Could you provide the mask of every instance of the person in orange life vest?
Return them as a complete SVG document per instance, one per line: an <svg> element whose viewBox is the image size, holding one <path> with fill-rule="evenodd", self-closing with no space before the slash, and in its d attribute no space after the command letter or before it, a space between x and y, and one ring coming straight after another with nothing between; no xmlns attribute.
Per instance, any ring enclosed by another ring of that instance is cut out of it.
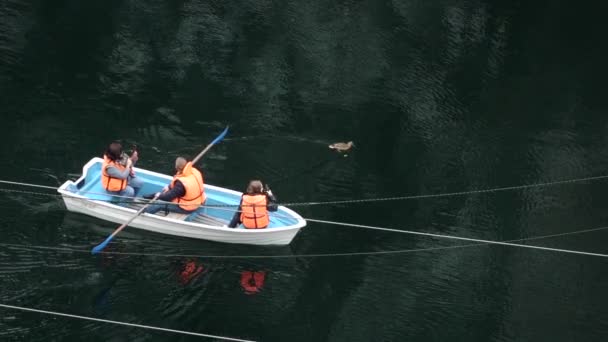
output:
<svg viewBox="0 0 608 342"><path fill-rule="evenodd" d="M197 210L199 206L204 204L206 198L204 190L204 183L202 173L192 166L192 162L188 162L182 157L177 157L175 164L176 174L172 182L159 193L158 201L173 202L173 204L163 203L155 203L146 208L145 213L155 213L162 210L188 214ZM143 197L150 199L157 194L154 194Z"/></svg>
<svg viewBox="0 0 608 342"><path fill-rule="evenodd" d="M138 152L135 150L129 158L122 150L122 145L116 141L109 145L104 154L101 179L102 185L105 190L113 195L129 197L135 197L143 185L143 181L136 177L132 168L138 159Z"/></svg>
<svg viewBox="0 0 608 342"><path fill-rule="evenodd" d="M238 209L235 213L228 227L232 228L236 228L239 223L242 223L245 228L250 229L259 229L266 228L270 223L268 211L278 211L278 206L276 203L276 199L267 185L266 190L263 189L262 181L256 180L252 180L247 187L246 193L242 195Z"/></svg>

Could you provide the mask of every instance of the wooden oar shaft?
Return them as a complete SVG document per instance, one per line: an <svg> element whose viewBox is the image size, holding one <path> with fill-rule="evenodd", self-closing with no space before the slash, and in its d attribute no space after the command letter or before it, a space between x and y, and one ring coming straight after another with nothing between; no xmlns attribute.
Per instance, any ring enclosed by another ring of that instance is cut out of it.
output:
<svg viewBox="0 0 608 342"><path fill-rule="evenodd" d="M197 163L203 156L212 146L212 144L209 144L206 148L193 159L192 162L193 165Z"/></svg>
<svg viewBox="0 0 608 342"><path fill-rule="evenodd" d="M115 231L111 236L113 237L126 227L136 218L148 207L154 202L157 200L160 195L160 193L158 193L158 194L154 196L152 200L137 211L135 215L134 215L125 223L115 230Z"/></svg>

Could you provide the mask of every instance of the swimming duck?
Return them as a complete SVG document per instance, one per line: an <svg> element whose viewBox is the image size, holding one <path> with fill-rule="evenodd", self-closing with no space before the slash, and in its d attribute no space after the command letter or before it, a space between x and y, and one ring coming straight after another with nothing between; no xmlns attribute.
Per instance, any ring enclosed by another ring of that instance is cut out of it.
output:
<svg viewBox="0 0 608 342"><path fill-rule="evenodd" d="M339 142L329 145L329 148L337 151L338 152L343 153L348 151L354 146L355 146L353 142L351 141L350 141L346 143L342 142Z"/></svg>

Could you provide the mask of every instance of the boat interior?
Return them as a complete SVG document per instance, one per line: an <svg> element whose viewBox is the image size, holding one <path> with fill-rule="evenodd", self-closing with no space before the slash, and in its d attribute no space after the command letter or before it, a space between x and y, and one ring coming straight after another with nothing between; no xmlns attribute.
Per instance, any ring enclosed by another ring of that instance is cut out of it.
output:
<svg viewBox="0 0 608 342"><path fill-rule="evenodd" d="M167 177L159 174L138 171L136 175L144 181L144 185L134 201L117 197L107 193L101 183L101 158L85 170L83 177L76 181L75 186L69 187L67 190L92 200L109 202L135 210L138 210L147 203L141 196L161 191L170 181ZM240 201L240 194L224 190L217 187L206 186L205 191L207 199L205 204L192 214L181 214L161 210L155 215L213 226L223 226L228 224L234 213ZM296 224L297 220L284 210L280 209L275 213L270 212L270 224L268 228L283 227Z"/></svg>

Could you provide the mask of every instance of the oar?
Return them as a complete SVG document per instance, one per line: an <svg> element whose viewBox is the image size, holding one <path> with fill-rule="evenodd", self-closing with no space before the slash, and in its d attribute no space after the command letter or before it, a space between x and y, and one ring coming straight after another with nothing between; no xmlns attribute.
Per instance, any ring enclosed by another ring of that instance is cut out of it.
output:
<svg viewBox="0 0 608 342"><path fill-rule="evenodd" d="M136 218L150 205L158 199L160 193L155 195L153 199L147 204L140 209L125 223L120 226L103 242L92 249L91 253L96 254L103 250L112 239L122 230L127 226ZM227 133L229 127L226 127L210 144L206 146L204 150L196 156L192 162L193 165L200 160L205 153L214 145L221 141Z"/></svg>

